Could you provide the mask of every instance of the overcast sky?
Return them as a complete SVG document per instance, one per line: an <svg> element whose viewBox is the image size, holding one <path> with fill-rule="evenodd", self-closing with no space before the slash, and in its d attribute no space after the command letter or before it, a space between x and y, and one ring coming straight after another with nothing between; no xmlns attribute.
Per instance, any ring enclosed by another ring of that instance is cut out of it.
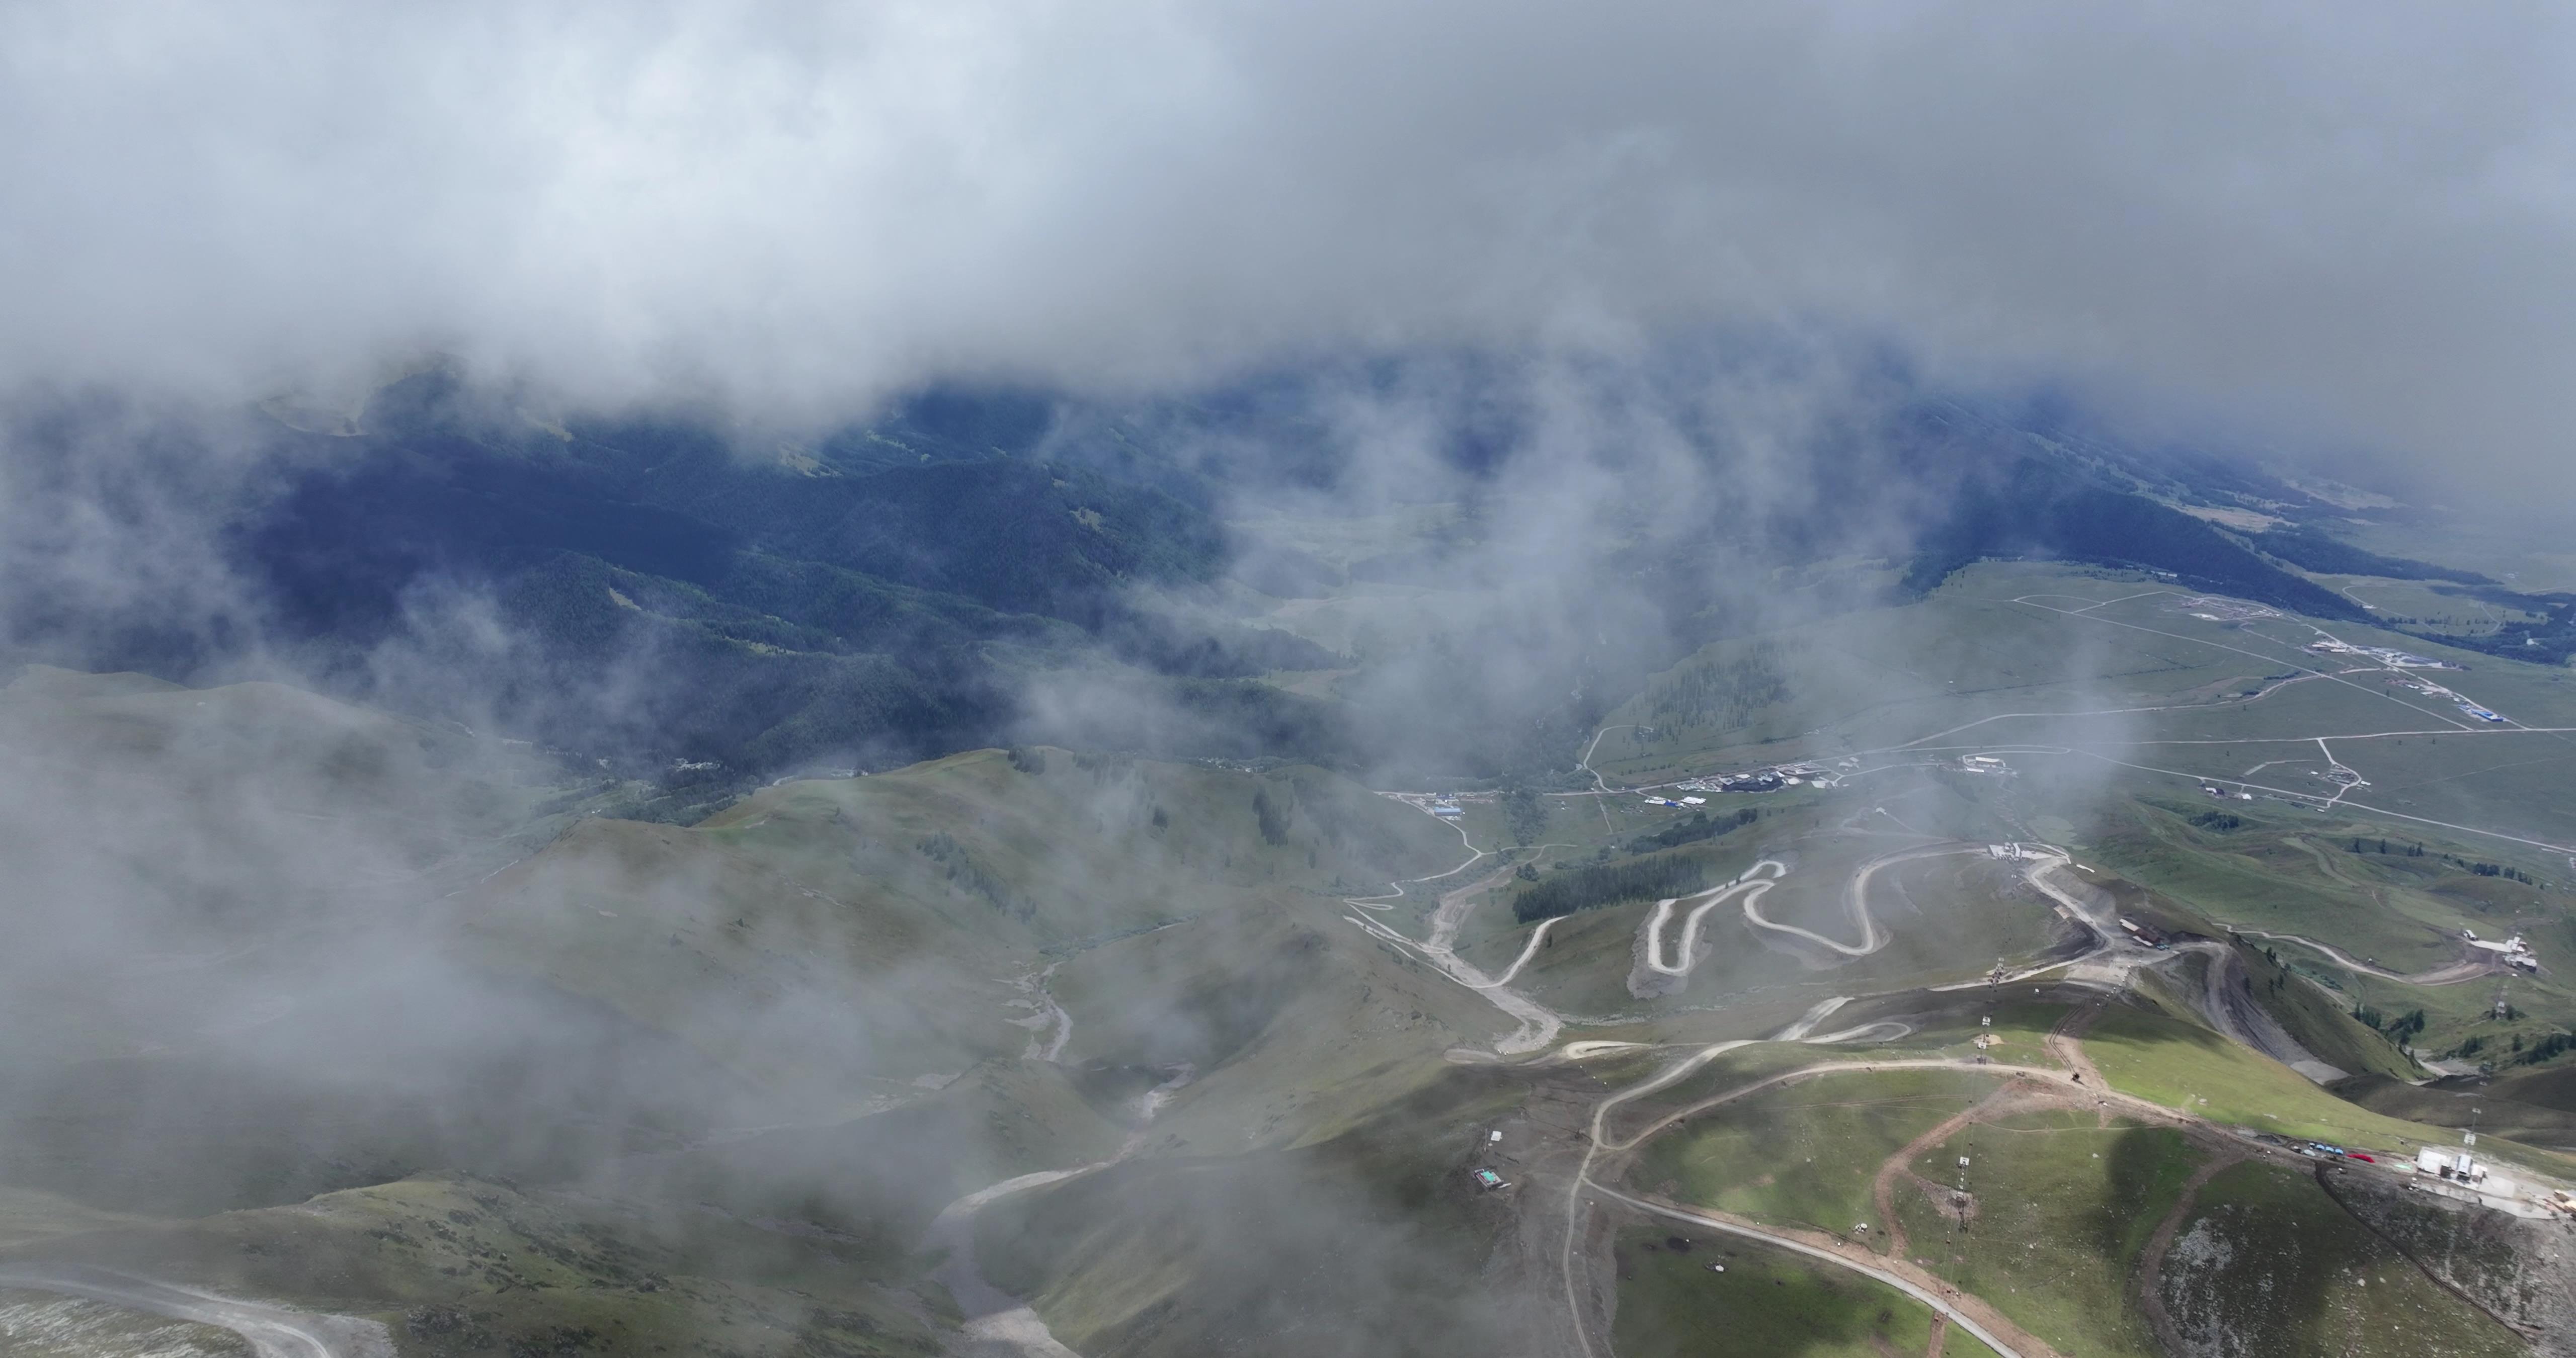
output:
<svg viewBox="0 0 2576 1358"><path fill-rule="evenodd" d="M2576 397L2576 20L2564 6L1898 4L1126 3L353 3L18 1L0 9L0 367L20 379L232 393L347 383L388 359L433 348L597 402L714 391L771 409L831 415L923 377L964 372L1079 383L1162 383L1261 358L1423 342L1612 346L1702 323L1810 319L1892 338L1961 373L2065 370L2370 436L2475 469L2547 471L2576 491L2562 435Z"/></svg>

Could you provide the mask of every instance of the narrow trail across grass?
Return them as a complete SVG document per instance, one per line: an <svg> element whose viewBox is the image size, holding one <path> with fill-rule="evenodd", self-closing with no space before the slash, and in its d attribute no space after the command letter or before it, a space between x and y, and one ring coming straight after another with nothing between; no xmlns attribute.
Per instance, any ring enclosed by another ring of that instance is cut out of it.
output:
<svg viewBox="0 0 2576 1358"><path fill-rule="evenodd" d="M2247 937L2289 942L2317 951L2338 965L2356 973L2417 986L2443 986L2489 977L2501 970L2476 959L2464 959L2416 973L2398 973L2354 957L2332 945L2300 935L2231 926L2229 930Z"/></svg>
<svg viewBox="0 0 2576 1358"><path fill-rule="evenodd" d="M2056 1351L2012 1328L1980 1301L1934 1280L1922 1283L1895 1270L1851 1258L1841 1252L1748 1225L1730 1214L1709 1212L1607 1189L1596 1189L1606 1197L1638 1211L1753 1240L1855 1272L1894 1289L1930 1308L1936 1315L1972 1335L2001 1358L2059 1358ZM1989 1313L1981 1318L1970 1311L1971 1307ZM1997 1331L2013 1335L2010 1343Z"/></svg>
<svg viewBox="0 0 2576 1358"><path fill-rule="evenodd" d="M2159 1344L2168 1354L2187 1351L2163 1301L2161 1289L2162 1267L2181 1222L2187 1218L2202 1188L2217 1174L2244 1161L2245 1155L2221 1151L2198 1168L2183 1184L2171 1208L2159 1222L2140 1257L2138 1280L2142 1309Z"/></svg>
<svg viewBox="0 0 2576 1358"><path fill-rule="evenodd" d="M1901 1179L1920 1179L1911 1168L1916 1158L1932 1147L1939 1145L1972 1123L1987 1120L2019 1103L2038 1103L2036 1087L2019 1079L2009 1079L1974 1103L1924 1131L1883 1159L1872 1180L1872 1207L1890 1243L1890 1256L1904 1258L1912 1246L1895 1204L1896 1187ZM1939 1186L1925 1183L1927 1196L1938 1202Z"/></svg>

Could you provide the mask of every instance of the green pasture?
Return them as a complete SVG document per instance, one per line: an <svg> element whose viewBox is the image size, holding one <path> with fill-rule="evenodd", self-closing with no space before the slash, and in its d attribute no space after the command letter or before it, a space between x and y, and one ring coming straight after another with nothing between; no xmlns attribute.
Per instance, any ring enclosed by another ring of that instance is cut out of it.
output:
<svg viewBox="0 0 2576 1358"><path fill-rule="evenodd" d="M1933 1312L1894 1289L1837 1268L1737 1238L1702 1232L1681 1223L1662 1222L1623 1229L1614 1241L1619 1284L1613 1343L1624 1358L1881 1358L1887 1354L1923 1355L1931 1343ZM1983 1345L1952 1327L1941 1351L1946 1358L1991 1354Z"/></svg>
<svg viewBox="0 0 2576 1358"><path fill-rule="evenodd" d="M2131 1281L2140 1253L2200 1158L2176 1132L2118 1120L2101 1127L2090 1113L2026 1114L1966 1127L1920 1157L1899 1187L1898 1202L1910 1255L2066 1352L2159 1358ZM1965 1157L1969 1209L1947 1215Z"/></svg>

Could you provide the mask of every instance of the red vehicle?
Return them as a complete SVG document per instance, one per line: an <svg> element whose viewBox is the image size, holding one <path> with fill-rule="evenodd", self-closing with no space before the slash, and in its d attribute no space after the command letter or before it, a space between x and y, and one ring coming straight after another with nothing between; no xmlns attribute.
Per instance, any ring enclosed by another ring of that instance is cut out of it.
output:
<svg viewBox="0 0 2576 1358"><path fill-rule="evenodd" d="M2357 1152L2348 1152L2348 1158L2366 1163L2377 1163L2376 1158L2369 1154Z"/></svg>

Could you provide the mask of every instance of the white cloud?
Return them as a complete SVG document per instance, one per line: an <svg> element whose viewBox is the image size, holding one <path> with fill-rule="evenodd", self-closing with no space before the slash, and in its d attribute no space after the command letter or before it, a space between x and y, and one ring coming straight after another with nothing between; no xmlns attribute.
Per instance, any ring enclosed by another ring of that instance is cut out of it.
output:
<svg viewBox="0 0 2576 1358"><path fill-rule="evenodd" d="M714 391L773 408L823 414L932 373L987 372L1091 383L1154 382L1261 355L1427 341L1604 343L1709 319L1816 318L1889 334L1942 362L2066 368L2262 409L2500 468L2554 467L2576 353L2571 19L2538 4L2446 11L2202 3L2113 11L2038 4L1666 5L1049 3L339 6L299 0L107 5L29 1L0 14L0 282L11 298L0 363L21 378L225 392L360 378L387 357L439 347L596 401Z"/></svg>

